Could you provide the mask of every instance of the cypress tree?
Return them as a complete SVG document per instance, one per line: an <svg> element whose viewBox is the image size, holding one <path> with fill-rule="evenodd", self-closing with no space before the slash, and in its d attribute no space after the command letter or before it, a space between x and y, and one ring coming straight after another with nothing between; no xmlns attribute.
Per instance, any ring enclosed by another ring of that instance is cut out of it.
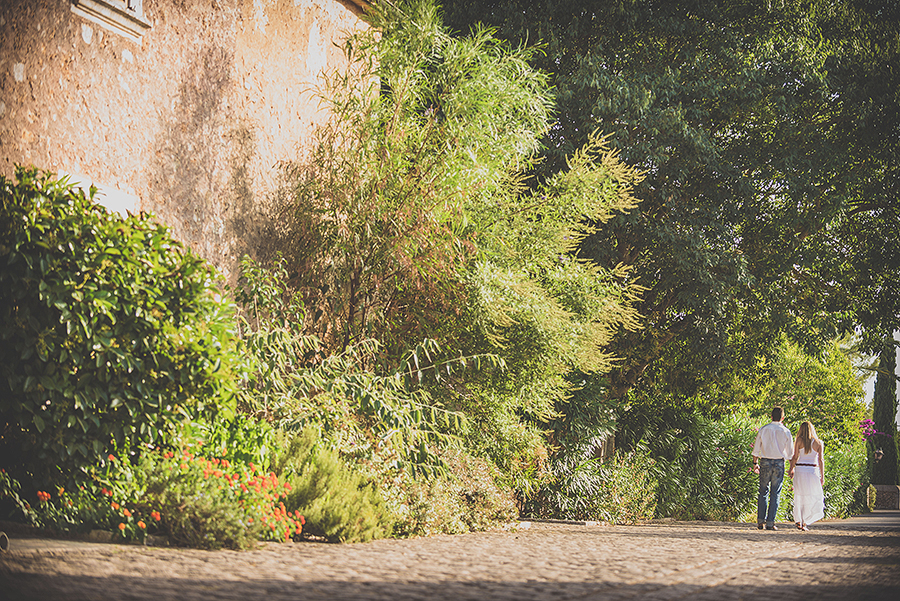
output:
<svg viewBox="0 0 900 601"><path fill-rule="evenodd" d="M898 485L898 457L896 416L897 406L895 371L896 365L896 346L890 339L881 351L874 392L873 415L874 426L878 433L870 437L868 442L870 459L876 449L880 449L885 453L879 461L871 460L871 484Z"/></svg>

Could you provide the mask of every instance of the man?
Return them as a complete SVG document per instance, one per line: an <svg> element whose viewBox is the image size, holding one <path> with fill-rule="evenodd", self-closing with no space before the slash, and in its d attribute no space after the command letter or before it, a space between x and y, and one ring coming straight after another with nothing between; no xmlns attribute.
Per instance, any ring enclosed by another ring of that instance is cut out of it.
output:
<svg viewBox="0 0 900 601"><path fill-rule="evenodd" d="M783 425L784 413L783 407L775 406L771 414L771 422L760 429L756 437L752 453L755 473L759 474L758 518L757 529L776 530L775 522L778 506L778 498L783 484L785 460L790 460L793 454L793 442L791 432Z"/></svg>

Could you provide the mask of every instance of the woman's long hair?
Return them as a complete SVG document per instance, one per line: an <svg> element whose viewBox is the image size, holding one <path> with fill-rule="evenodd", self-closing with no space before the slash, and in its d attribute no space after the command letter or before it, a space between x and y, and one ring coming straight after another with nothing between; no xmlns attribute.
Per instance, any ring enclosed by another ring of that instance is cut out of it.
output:
<svg viewBox="0 0 900 601"><path fill-rule="evenodd" d="M812 448L812 442L818 440L815 428L810 421L805 421L801 423L797 436L797 439L803 447L805 453L809 453Z"/></svg>

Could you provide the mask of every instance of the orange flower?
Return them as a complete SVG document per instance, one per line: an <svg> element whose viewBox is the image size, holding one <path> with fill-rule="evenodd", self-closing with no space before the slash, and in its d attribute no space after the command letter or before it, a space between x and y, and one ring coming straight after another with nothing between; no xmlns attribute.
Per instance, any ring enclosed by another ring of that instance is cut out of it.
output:
<svg viewBox="0 0 900 601"><path fill-rule="evenodd" d="M151 518L155 520L156 521L160 521L161 517L160 513L157 511L152 511L150 514Z"/></svg>
<svg viewBox="0 0 900 601"><path fill-rule="evenodd" d="M123 513L125 517L131 517L132 513L127 508L123 510Z"/></svg>
<svg viewBox="0 0 900 601"><path fill-rule="evenodd" d="M108 460L113 461L115 460L115 456L113 454L109 454L108 456Z"/></svg>
<svg viewBox="0 0 900 601"><path fill-rule="evenodd" d="M137 524L138 527L142 529L146 529L146 524L142 521L138 521Z"/></svg>
<svg viewBox="0 0 900 601"><path fill-rule="evenodd" d="M127 526L123 523L121 523L118 525L118 529L124 531L126 527Z"/></svg>
<svg viewBox="0 0 900 601"><path fill-rule="evenodd" d="M120 505L118 503L114 502L111 503L111 508L115 510L119 509L120 507Z"/></svg>

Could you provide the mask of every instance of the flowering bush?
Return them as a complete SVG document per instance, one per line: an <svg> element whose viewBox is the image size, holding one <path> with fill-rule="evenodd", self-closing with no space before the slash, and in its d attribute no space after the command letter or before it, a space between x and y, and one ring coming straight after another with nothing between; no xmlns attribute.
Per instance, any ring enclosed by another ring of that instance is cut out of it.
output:
<svg viewBox="0 0 900 601"><path fill-rule="evenodd" d="M161 514L161 526L173 543L203 548L227 547L237 549L251 547L258 540L287 541L301 534L304 518L298 512L288 513L282 501L290 490L290 484L281 482L273 472L265 473L253 464L234 464L221 457L207 458L185 450L180 452L148 453L139 465L147 472L147 488L138 503L147 508L158 507Z"/></svg>
<svg viewBox="0 0 900 601"><path fill-rule="evenodd" d="M881 432L876 429L874 421L871 419L865 419L859 422L859 427L864 440L868 441L871 438L878 435L884 435L882 436L892 437L892 434Z"/></svg>
<svg viewBox="0 0 900 601"><path fill-rule="evenodd" d="M18 484L4 473L0 479L0 493L13 499L32 524L59 531L72 532L100 529L116 532L122 539L143 541L148 534L163 533L175 544L204 548L246 548L261 540L284 541L301 535L305 518L298 512L287 512L283 501L292 488L274 474L261 471L253 464L234 464L221 457L206 458L188 450L177 452L156 450L143 451L134 461L123 461L110 454L91 474L91 480L71 493L61 488L53 492L38 491L33 505L18 496Z"/></svg>

